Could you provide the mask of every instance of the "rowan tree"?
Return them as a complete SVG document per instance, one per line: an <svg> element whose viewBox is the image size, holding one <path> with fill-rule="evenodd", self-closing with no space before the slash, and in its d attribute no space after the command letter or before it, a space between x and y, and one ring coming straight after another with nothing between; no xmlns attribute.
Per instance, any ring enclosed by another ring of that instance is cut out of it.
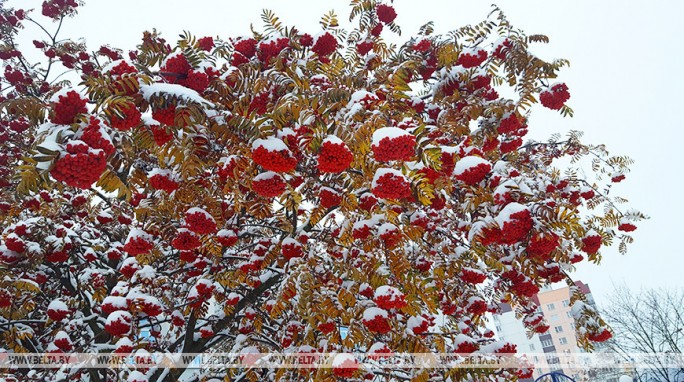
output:
<svg viewBox="0 0 684 382"><path fill-rule="evenodd" d="M609 154L603 145L583 144L577 131L542 142L527 140L529 113L537 103L570 117L570 87L556 79L567 60L544 61L528 52L531 44L548 42L547 36L523 34L496 7L485 21L436 36L430 22L400 46L386 43L386 35L400 32L393 5L374 0L352 0L350 19L357 26L346 32L332 11L321 19L322 30L303 31L285 26L270 10L263 13L264 28L247 37L199 38L188 33L173 45L156 32L146 32L136 50L125 52L105 45L90 51L83 42L58 38L56 31L83 3L72 0L49 0L37 11L1 7L3 77L0 119L2 239L0 250L0 336L6 350L15 352L196 353L221 350L234 352L419 353L515 353L515 345L495 340L484 319L501 301L514 305L531 332L547 330L532 297L543 285L570 279L568 274L579 261L600 262L600 249L617 242L623 253L642 214L618 206L626 200L612 195L613 184L625 179L630 159ZM193 379L360 380L515 380L530 370L458 369L453 370L360 368L350 355L340 355L331 369L232 369L207 372ZM183 369L8 370L21 380L83 380L174 381L187 377ZM575 288L572 299L578 325L578 342L586 348L610 337L610 330ZM45 56L44 62L30 62L15 38L26 24L38 24L48 36L32 42ZM54 73L64 66L81 78L70 82ZM341 338L339 328L348 328L348 337Z"/></svg>

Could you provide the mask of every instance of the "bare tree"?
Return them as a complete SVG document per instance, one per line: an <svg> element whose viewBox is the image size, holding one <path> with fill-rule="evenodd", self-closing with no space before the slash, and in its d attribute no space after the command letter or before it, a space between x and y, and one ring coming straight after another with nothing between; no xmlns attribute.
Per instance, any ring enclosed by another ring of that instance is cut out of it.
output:
<svg viewBox="0 0 684 382"><path fill-rule="evenodd" d="M632 353L668 353L681 356L684 345L684 290L648 290L635 293L625 286L616 288L611 298L611 304L603 311L603 316L612 327L615 333L614 337L607 345L612 350L621 354L629 361ZM647 368L636 370L636 376L640 382L684 382L684 367L672 368L661 359L654 357L653 363Z"/></svg>

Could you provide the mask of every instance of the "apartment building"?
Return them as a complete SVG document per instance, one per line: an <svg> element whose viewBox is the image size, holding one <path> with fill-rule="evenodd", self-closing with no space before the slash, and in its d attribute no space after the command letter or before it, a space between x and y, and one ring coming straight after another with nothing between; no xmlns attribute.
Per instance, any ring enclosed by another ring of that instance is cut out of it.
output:
<svg viewBox="0 0 684 382"><path fill-rule="evenodd" d="M564 370L557 366L558 358L551 355L555 353L567 353L584 352L576 345L575 324L571 314L570 299L570 289L568 286L554 289L550 287L543 288L534 298L539 306L539 310L544 316L550 328L545 334L534 333L530 338L520 319L516 318L515 310L509 304L499 304L500 312L493 316L496 331L499 338L510 342L516 345L519 353L538 354L531 359L535 364L535 372L533 378L525 381L532 381L541 375L553 371L559 371L580 381L590 380L613 381L612 372L608 370L598 372L605 375L600 379L592 379L597 377L597 371L592 371L591 379L587 379L587 373L576 370ZM589 286L578 280L575 284L584 292L590 305L596 306Z"/></svg>

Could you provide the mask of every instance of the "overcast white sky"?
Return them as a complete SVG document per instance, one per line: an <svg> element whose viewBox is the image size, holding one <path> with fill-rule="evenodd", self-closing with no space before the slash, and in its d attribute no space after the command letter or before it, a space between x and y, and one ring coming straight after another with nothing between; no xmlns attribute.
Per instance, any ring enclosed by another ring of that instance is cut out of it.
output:
<svg viewBox="0 0 684 382"><path fill-rule="evenodd" d="M603 250L604 260L601 266L582 264L574 276L590 285L599 304L605 303L614 283L625 283L631 287L684 287L684 253L681 242L684 214L684 172L679 162L684 140L681 115L684 74L682 68L684 33L681 28L681 16L684 12L684 2L677 0L579 0L569 1L529 0L502 0L498 3L513 24L530 34L541 33L551 37L551 45L536 45L534 52L544 59L568 58L572 65L561 73L560 80L568 84L572 97L568 104L575 110L575 117L564 119L559 114L540 107L534 110L530 127L536 137L545 137L555 132L564 133L571 129L584 130L586 143L605 143L612 154L628 154L637 161L627 179L613 188L617 193L630 199L631 205L651 216L651 220L641 223L635 234L636 241L626 256L618 255L617 249ZM321 15L331 9L335 9L343 22L348 19L348 1L274 0L230 1L204 0L88 0L76 19L64 24L62 37L85 37L91 50L105 43L124 49L134 49L144 31L155 27L172 43L184 29L199 37L208 36L232 37L249 34L249 25L261 26L260 13L265 8L273 10L286 25L296 25L301 31L313 34L320 31L319 20ZM483 20L489 14L491 1L396 0L397 19L405 38L416 32L419 26L430 20L435 21L436 31L443 32ZM12 0L9 5L40 8L40 0Z"/></svg>

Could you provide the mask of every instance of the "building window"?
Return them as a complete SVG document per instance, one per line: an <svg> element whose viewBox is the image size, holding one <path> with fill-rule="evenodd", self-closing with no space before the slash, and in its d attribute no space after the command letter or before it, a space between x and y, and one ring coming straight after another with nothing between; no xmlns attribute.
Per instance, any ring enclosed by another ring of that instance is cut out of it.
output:
<svg viewBox="0 0 684 382"><path fill-rule="evenodd" d="M501 332L501 327L497 325L496 328L497 332Z"/></svg>
<svg viewBox="0 0 684 382"><path fill-rule="evenodd" d="M544 340L542 341L541 342L543 347L549 347L553 346L553 344L551 340Z"/></svg>
<svg viewBox="0 0 684 382"><path fill-rule="evenodd" d="M529 344L530 351L535 351L535 347L534 344Z"/></svg>
<svg viewBox="0 0 684 382"><path fill-rule="evenodd" d="M561 326L555 326L554 328L556 333L560 333L563 332L563 327Z"/></svg>
<svg viewBox="0 0 684 382"><path fill-rule="evenodd" d="M567 310L566 315L568 318L572 318L572 315L570 311L568 311Z"/></svg>
<svg viewBox="0 0 684 382"><path fill-rule="evenodd" d="M559 338L559 342L562 346L563 345L567 344L567 339L565 337L561 337Z"/></svg>
<svg viewBox="0 0 684 382"><path fill-rule="evenodd" d="M555 310L555 305L552 303L548 304L547 305L547 309L550 311Z"/></svg>
<svg viewBox="0 0 684 382"><path fill-rule="evenodd" d="M571 302L567 299L565 300L563 300L562 303L563 307L569 307L570 303Z"/></svg>
<svg viewBox="0 0 684 382"><path fill-rule="evenodd" d="M554 322L559 320L559 315L557 314L555 314L551 316L551 321L555 321Z"/></svg>

